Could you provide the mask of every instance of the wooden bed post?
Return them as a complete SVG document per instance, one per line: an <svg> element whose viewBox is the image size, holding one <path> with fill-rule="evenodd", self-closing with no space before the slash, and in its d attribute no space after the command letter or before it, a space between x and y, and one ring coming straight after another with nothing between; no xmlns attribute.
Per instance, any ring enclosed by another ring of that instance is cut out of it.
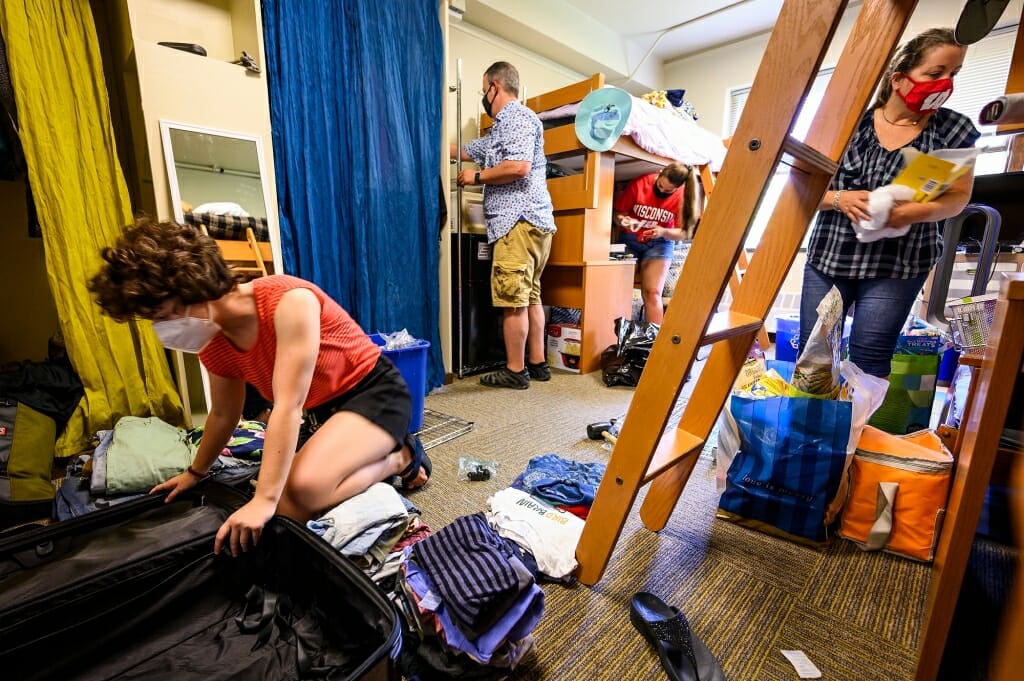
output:
<svg viewBox="0 0 1024 681"><path fill-rule="evenodd" d="M755 337L759 333L839 161L916 4L916 0L864 0L805 143L789 136L800 105L812 85L847 4L847 0L786 0L776 23L715 187L715 200L710 201L620 433L576 550L579 580L590 585L600 580L641 486L652 483L640 513L645 526L655 531L665 527ZM730 311L715 312L734 272L761 196L784 154L793 168L759 246L735 290ZM671 413L700 346L715 344L677 427L667 428Z"/></svg>

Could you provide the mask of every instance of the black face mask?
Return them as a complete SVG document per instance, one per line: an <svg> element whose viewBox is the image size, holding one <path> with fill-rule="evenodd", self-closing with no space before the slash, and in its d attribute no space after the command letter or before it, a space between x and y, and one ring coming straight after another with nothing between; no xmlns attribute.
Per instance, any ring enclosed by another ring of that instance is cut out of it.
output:
<svg viewBox="0 0 1024 681"><path fill-rule="evenodd" d="M656 183L653 187L653 191L656 196L661 199L665 199L674 194L676 190L674 189L668 192L661 191L658 187Z"/></svg>
<svg viewBox="0 0 1024 681"><path fill-rule="evenodd" d="M482 98L482 106L484 111L489 117L493 117L492 109L493 101L489 101L487 96L490 91L493 84L492 83L485 92Z"/></svg>

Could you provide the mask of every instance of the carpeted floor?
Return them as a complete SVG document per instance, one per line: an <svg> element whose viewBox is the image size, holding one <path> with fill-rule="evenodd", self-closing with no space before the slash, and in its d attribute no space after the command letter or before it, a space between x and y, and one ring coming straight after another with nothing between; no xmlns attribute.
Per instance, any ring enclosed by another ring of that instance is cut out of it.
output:
<svg viewBox="0 0 1024 681"><path fill-rule="evenodd" d="M643 527L634 508L604 577L595 587L545 585L546 612L535 633L536 648L511 678L532 680L664 679L657 656L629 623L627 604L631 594L642 589L654 592L686 613L695 631L720 659L730 681L790 680L799 678L779 650L802 649L824 674L822 678L843 681L897 681L912 678L917 640L929 575L928 566L885 554L866 554L842 539L820 552L713 518L717 502L712 459L702 457L666 529L656 534ZM586 439L586 425L624 414L634 393L630 388L603 386L599 372L581 376L557 373L549 383L534 382L527 391L496 390L480 386L476 377L459 380L426 398L426 408L475 423L471 431L429 450L435 469L430 484L412 495L429 525L438 529L458 516L485 510L488 496L508 485L534 455L550 452L581 461L607 461L609 453L601 443ZM496 477L483 483L456 480L460 456L499 462Z"/></svg>

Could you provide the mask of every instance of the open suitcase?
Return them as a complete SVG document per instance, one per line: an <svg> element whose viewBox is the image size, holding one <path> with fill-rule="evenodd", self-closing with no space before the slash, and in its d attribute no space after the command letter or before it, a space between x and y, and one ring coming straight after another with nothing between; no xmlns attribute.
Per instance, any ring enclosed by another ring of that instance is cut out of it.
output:
<svg viewBox="0 0 1024 681"><path fill-rule="evenodd" d="M224 519L247 500L238 491L210 481L167 505L163 496L142 498L57 524L0 539L0 675L11 680L172 679L330 679L388 681L398 678L395 665L401 642L397 613L378 587L345 558L301 525L277 516L266 526L257 549L235 558L212 554L214 536Z"/></svg>

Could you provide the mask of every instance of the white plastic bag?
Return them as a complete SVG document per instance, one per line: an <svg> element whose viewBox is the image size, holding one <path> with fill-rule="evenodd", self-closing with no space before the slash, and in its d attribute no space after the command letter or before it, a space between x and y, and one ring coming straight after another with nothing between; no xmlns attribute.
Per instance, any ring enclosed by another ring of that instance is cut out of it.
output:
<svg viewBox="0 0 1024 681"><path fill-rule="evenodd" d="M418 342L415 337L408 333L407 329L404 329L390 334L384 333L380 334L385 342L384 349L390 351L414 345Z"/></svg>

